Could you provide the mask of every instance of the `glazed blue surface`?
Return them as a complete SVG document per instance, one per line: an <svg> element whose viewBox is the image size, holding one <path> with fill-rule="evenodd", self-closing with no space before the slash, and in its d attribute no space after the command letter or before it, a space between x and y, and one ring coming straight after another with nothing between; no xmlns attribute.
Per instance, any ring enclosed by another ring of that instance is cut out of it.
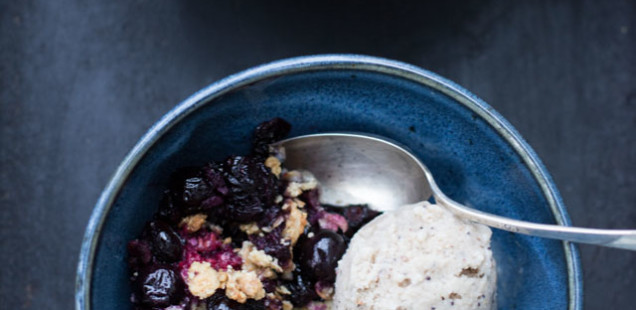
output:
<svg viewBox="0 0 636 310"><path fill-rule="evenodd" d="M170 173L178 167L201 164L228 156L247 152L252 129L260 122L279 115L293 124L291 136L330 131L359 131L385 136L410 148L430 169L444 192L456 201L490 213L528 221L553 224L568 221L564 214L555 214L544 191L523 158L503 135L474 111L438 90L404 78L376 72L353 69L303 72L268 78L232 91L210 101L203 100L191 108L196 110L174 124L148 150L124 181L120 193L109 193L114 200L109 212L102 219L101 233L95 241L94 261L86 267L93 271L90 286L90 309L128 309L130 292L125 250L127 241L136 237L155 210ZM493 230L492 246L498 266L498 309L565 309L582 307L570 298L570 292L580 299L580 287L570 288L568 278L579 280L578 258L561 242ZM556 208L562 208L559 197L549 179L543 180L556 196ZM568 266L567 255L574 265Z"/></svg>

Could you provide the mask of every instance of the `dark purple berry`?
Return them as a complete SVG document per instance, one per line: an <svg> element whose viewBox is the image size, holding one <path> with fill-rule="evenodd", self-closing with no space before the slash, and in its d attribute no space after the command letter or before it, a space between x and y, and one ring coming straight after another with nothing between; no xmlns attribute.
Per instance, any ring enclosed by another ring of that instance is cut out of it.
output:
<svg viewBox="0 0 636 310"><path fill-rule="evenodd" d="M336 212L344 216L347 221L348 225L348 229L345 234L346 236L350 238L363 226L372 220L380 214L380 212L371 209L366 205L347 205L349 206L341 207L325 206L326 209L331 212Z"/></svg>
<svg viewBox="0 0 636 310"><path fill-rule="evenodd" d="M313 226L318 226L318 221L323 215L325 211L321 205L319 199L320 195L318 189L313 189L308 191L304 191L299 198L306 203L305 209L307 210L308 214L307 221Z"/></svg>
<svg viewBox="0 0 636 310"><path fill-rule="evenodd" d="M313 281L333 282L335 279L337 263L346 250L346 245L342 236L330 230L321 230L310 238L304 239L300 245L300 255L299 260L303 274Z"/></svg>
<svg viewBox="0 0 636 310"><path fill-rule="evenodd" d="M161 261L169 263L179 261L182 257L182 241L180 237L171 226L164 222L156 220L149 223L145 232L146 238L149 242L152 248L152 253Z"/></svg>
<svg viewBox="0 0 636 310"><path fill-rule="evenodd" d="M212 190L205 180L201 177L191 177L184 180L182 199L183 203L190 207L194 207L198 206L212 194Z"/></svg>
<svg viewBox="0 0 636 310"><path fill-rule="evenodd" d="M222 224L224 236L231 237L232 241L232 246L236 248L241 248L244 241L248 240L248 235L240 229L240 224L233 222L230 222Z"/></svg>
<svg viewBox="0 0 636 310"><path fill-rule="evenodd" d="M264 251L267 254L277 259L281 267L285 267L290 262L292 257L290 247L290 243L287 239L283 242L281 241L282 237L282 230L285 228L281 225L269 233L265 234L261 236L258 234L253 234L249 236L249 240L259 249Z"/></svg>
<svg viewBox="0 0 636 310"><path fill-rule="evenodd" d="M170 191L166 191L163 196L158 209L157 217L167 222L172 224L176 224L180 222L181 218L183 217L183 213L181 209L173 202L173 197L170 193Z"/></svg>
<svg viewBox="0 0 636 310"><path fill-rule="evenodd" d="M257 218L268 208L274 205L274 200L277 194L278 184L277 179L262 162L251 157L233 156L226 160L224 168L224 173L225 181L229 189L227 200L226 212L229 219L240 222L248 222Z"/></svg>
<svg viewBox="0 0 636 310"><path fill-rule="evenodd" d="M267 227L271 225L279 218L283 218L284 216L284 212L281 208L273 207L272 208L266 209L264 213L259 217L258 222L257 221L259 227Z"/></svg>
<svg viewBox="0 0 636 310"><path fill-rule="evenodd" d="M280 299L266 297L263 301L264 309L269 310L281 310L283 309L283 305L282 300L278 300Z"/></svg>
<svg viewBox="0 0 636 310"><path fill-rule="evenodd" d="M209 184L216 192L222 196L228 195L229 190L223 176L223 166L221 163L213 162L203 167L202 172L204 177Z"/></svg>
<svg viewBox="0 0 636 310"><path fill-rule="evenodd" d="M239 222L249 222L256 219L265 210L265 206L256 197L252 196L247 196L239 197L235 196L233 200L227 204L226 208L226 214L229 219Z"/></svg>
<svg viewBox="0 0 636 310"><path fill-rule="evenodd" d="M231 299L227 298L222 290L217 290L215 294L207 299L206 310L266 310L263 299L259 300L248 299L245 303L240 303Z"/></svg>
<svg viewBox="0 0 636 310"><path fill-rule="evenodd" d="M258 156L267 157L269 153L269 144L273 143L282 139L287 136L292 127L288 122L281 118L274 118L270 120L262 123L257 126L254 132L253 139L253 152Z"/></svg>
<svg viewBox="0 0 636 310"><path fill-rule="evenodd" d="M266 293L274 293L278 284L278 280L276 279L270 279L264 278L260 280Z"/></svg>
<svg viewBox="0 0 636 310"><path fill-rule="evenodd" d="M188 167L177 170L171 177L170 192L172 196L172 202L187 214L191 214L199 212L206 211L223 203L223 200L212 185L208 183L205 173L200 169L192 167Z"/></svg>
<svg viewBox="0 0 636 310"><path fill-rule="evenodd" d="M285 285L291 293L290 295L286 296L289 300L296 308L300 308L306 305L313 300L317 298L317 295L313 286L312 283L303 277L298 269L296 269L293 274L293 278L290 282L286 282Z"/></svg>
<svg viewBox="0 0 636 310"><path fill-rule="evenodd" d="M137 279L137 286L141 303L153 307L166 307L179 301L183 294L183 290L184 286L181 277L171 268L167 266L155 265L141 272L141 273Z"/></svg>

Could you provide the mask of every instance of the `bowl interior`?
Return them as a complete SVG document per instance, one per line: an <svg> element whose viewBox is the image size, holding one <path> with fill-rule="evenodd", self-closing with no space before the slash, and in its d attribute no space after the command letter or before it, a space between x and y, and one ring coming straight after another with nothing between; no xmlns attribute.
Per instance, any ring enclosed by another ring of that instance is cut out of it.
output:
<svg viewBox="0 0 636 310"><path fill-rule="evenodd" d="M170 173L179 167L202 164L211 160L220 160L231 154L247 153L252 129L261 121L277 116L287 119L293 126L291 136L328 131L360 131L388 137L410 148L431 170L443 191L456 201L492 213L513 218L546 223L556 223L555 217L538 183L520 156L502 136L478 115L457 101L437 90L403 78L376 72L344 69L309 71L268 78L208 100L166 132L149 150L125 181L104 221L95 251L92 273L90 300L90 309L128 309L130 293L126 260L126 243L138 235L155 210ZM568 268L563 243L494 230L492 245L498 268L498 308L503 309L565 309L569 303Z"/></svg>

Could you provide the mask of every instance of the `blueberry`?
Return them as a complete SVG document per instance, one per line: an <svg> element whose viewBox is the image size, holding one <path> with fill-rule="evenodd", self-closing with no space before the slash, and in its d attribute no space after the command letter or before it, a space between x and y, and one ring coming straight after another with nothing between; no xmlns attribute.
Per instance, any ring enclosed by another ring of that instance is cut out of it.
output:
<svg viewBox="0 0 636 310"><path fill-rule="evenodd" d="M221 165L216 163L212 163L202 168L188 167L177 170L171 177L169 192L172 203L179 208L186 214L190 214L209 211L216 207L221 206L224 202L224 196L229 191L222 177Z"/></svg>
<svg viewBox="0 0 636 310"><path fill-rule="evenodd" d="M212 194L212 189L202 177L195 176L197 177L190 177L185 179L183 183L183 187L182 200L184 204L190 207L195 207L199 205Z"/></svg>
<svg viewBox="0 0 636 310"><path fill-rule="evenodd" d="M263 213L266 207L254 196L247 195L245 196L236 196L227 204L226 209L226 214L228 218L235 221L244 223L254 220L259 217L259 215Z"/></svg>
<svg viewBox="0 0 636 310"><path fill-rule="evenodd" d="M264 309L269 310L282 310L283 308L283 304L281 300L274 298L272 298L266 297L263 302L264 308Z"/></svg>
<svg viewBox="0 0 636 310"><path fill-rule="evenodd" d="M140 301L144 304L153 307L165 307L178 302L183 296L183 288L184 286L181 278L171 267L160 265L154 265L145 270L143 270L137 279L137 288L140 295Z"/></svg>
<svg viewBox="0 0 636 310"><path fill-rule="evenodd" d="M213 296L209 297L206 306L206 310L265 310L264 299L258 300L249 299L244 303L240 303L231 299L227 298L222 290L218 290Z"/></svg>
<svg viewBox="0 0 636 310"><path fill-rule="evenodd" d="M260 216L257 222L258 226L262 228L263 227L267 227L271 225L278 219L276 218L281 218L284 216L284 212L281 208L271 207L273 208L266 209L264 213Z"/></svg>
<svg viewBox="0 0 636 310"><path fill-rule="evenodd" d="M152 248L152 253L160 260L167 263L175 262L181 259L183 250L182 241L180 237L171 226L162 221L156 220L150 222L147 227L145 234Z"/></svg>
<svg viewBox="0 0 636 310"><path fill-rule="evenodd" d="M225 222L227 223L222 223L223 231L224 236L231 237L232 241L232 246L236 248L241 248L244 241L248 240L248 235L240 229L240 224L233 222Z"/></svg>
<svg viewBox="0 0 636 310"><path fill-rule="evenodd" d="M258 249L262 250L267 254L277 259L281 267L285 267L290 262L292 257L290 248L291 244L287 241L285 242L281 242L282 236L282 230L285 228L281 225L269 233L263 235L255 234L249 235L249 239Z"/></svg>
<svg viewBox="0 0 636 310"><path fill-rule="evenodd" d="M258 156L267 157L269 153L269 144L273 143L282 139L288 134L291 129L291 126L288 122L281 118L274 118L270 120L259 124L256 128L253 135L253 152Z"/></svg>
<svg viewBox="0 0 636 310"><path fill-rule="evenodd" d="M210 185L216 192L223 196L227 195L229 190L223 176L223 164L216 162L212 162L203 167L202 172L203 176Z"/></svg>
<svg viewBox="0 0 636 310"><path fill-rule="evenodd" d="M318 226L318 221L323 215L325 211L323 207L321 206L320 201L320 194L318 189L313 189L308 191L304 191L299 198L306 203L305 209L306 209L308 214L307 219L309 223L313 226Z"/></svg>
<svg viewBox="0 0 636 310"><path fill-rule="evenodd" d="M311 238L303 239L299 249L300 253L299 261L301 265L301 269L308 278L313 281L333 282L335 280L337 263L346 250L346 246L344 238L340 235L330 230L322 230L314 234Z"/></svg>
<svg viewBox="0 0 636 310"><path fill-rule="evenodd" d="M284 284L290 290L291 294L287 296L292 304L297 308L303 307L313 300L317 298L317 294L316 294L314 289L312 283L303 277L297 268L293 273L293 277L291 281Z"/></svg>
<svg viewBox="0 0 636 310"><path fill-rule="evenodd" d="M228 218L240 222L248 222L257 218L268 208L274 205L274 200L278 192L278 180L261 161L251 157L233 156L226 160L224 167L224 178L229 190L227 200L226 211Z"/></svg>
<svg viewBox="0 0 636 310"><path fill-rule="evenodd" d="M174 199L172 195L170 195L170 191L165 191L159 206L157 213L157 217L172 224L176 224L180 222L181 218L183 217L183 213L181 209L174 203Z"/></svg>
<svg viewBox="0 0 636 310"><path fill-rule="evenodd" d="M348 229L345 234L346 236L350 238L363 226L372 220L380 214L380 212L371 209L366 205L349 205L345 207L325 207L331 212L337 212L342 215L347 221L348 225Z"/></svg>

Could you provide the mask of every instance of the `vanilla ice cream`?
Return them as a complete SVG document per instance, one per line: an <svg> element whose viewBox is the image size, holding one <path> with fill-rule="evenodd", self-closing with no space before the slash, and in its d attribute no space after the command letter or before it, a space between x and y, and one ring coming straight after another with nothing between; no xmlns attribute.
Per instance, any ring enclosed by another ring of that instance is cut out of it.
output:
<svg viewBox="0 0 636 310"><path fill-rule="evenodd" d="M365 226L355 234L345 254L338 264L333 309L340 310L357 309L380 310L443 309L495 309L496 269L490 246L491 230L486 226L462 220L441 206L425 202L398 208L397 210L384 213Z"/></svg>

